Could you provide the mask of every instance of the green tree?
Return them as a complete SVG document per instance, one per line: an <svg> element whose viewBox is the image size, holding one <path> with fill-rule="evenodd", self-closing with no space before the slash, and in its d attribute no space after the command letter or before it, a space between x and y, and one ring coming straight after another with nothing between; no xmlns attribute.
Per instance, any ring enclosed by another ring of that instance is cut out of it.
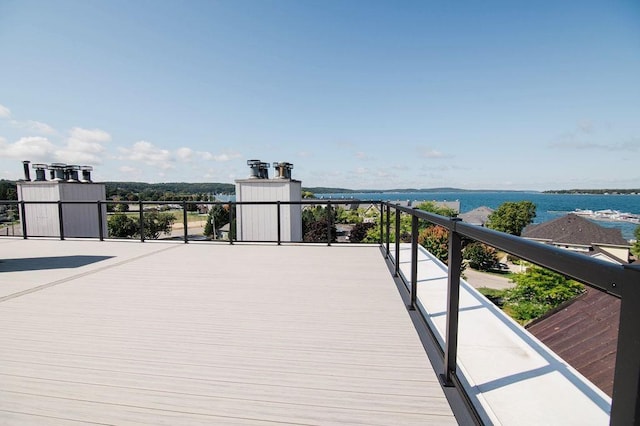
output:
<svg viewBox="0 0 640 426"><path fill-rule="evenodd" d="M158 239L161 233L167 234L171 233L172 226L176 219L174 215L170 213L161 213L154 211L144 213L144 233L146 239Z"/></svg>
<svg viewBox="0 0 640 426"><path fill-rule="evenodd" d="M317 205L303 210L302 215L303 237L303 241L308 242L327 242L327 237L328 217L327 207ZM337 231L335 226L336 220L336 207L331 207L331 242L336 241Z"/></svg>
<svg viewBox="0 0 640 426"><path fill-rule="evenodd" d="M495 249L482 243L474 242L466 246L463 252L463 258L467 260L471 268L483 271L489 270L495 266L497 262L497 257Z"/></svg>
<svg viewBox="0 0 640 426"><path fill-rule="evenodd" d="M129 204L127 203L118 203L120 204L116 204L114 208L114 211L121 212L126 212L130 210Z"/></svg>
<svg viewBox="0 0 640 426"><path fill-rule="evenodd" d="M436 214L447 217L453 217L457 215L456 211L448 207L439 206L435 203L431 201L426 201L421 203L416 206L418 209Z"/></svg>
<svg viewBox="0 0 640 426"><path fill-rule="evenodd" d="M524 322L537 318L552 309L584 292L584 286L579 283L547 269L541 267L533 266L523 273L514 275L513 280L517 285L506 292L506 299L505 308L517 321Z"/></svg>
<svg viewBox="0 0 640 426"><path fill-rule="evenodd" d="M338 205L336 208L336 223L345 224L355 224L363 222L364 213L362 209L347 209Z"/></svg>
<svg viewBox="0 0 640 426"><path fill-rule="evenodd" d="M171 232L172 226L175 221L175 216L170 213L161 213L154 211L144 212L143 219L144 239L158 239L161 233L168 234ZM130 217L123 213L117 213L109 217L108 224L109 235L113 237L122 238L140 238L139 219Z"/></svg>
<svg viewBox="0 0 640 426"><path fill-rule="evenodd" d="M373 223L367 223L361 222L356 224L355 224L350 233L349 241L353 243L358 243L363 241L367 236L367 232L376 225Z"/></svg>
<svg viewBox="0 0 640 426"><path fill-rule="evenodd" d="M326 219L322 219L309 223L304 231L303 240L305 242L327 242L327 235L328 223ZM330 229L330 241L335 243L337 235L337 230L334 224Z"/></svg>
<svg viewBox="0 0 640 426"><path fill-rule="evenodd" d="M206 236L212 236L215 230L219 229L228 223L229 223L229 205L214 204L209 212L209 213L203 234Z"/></svg>
<svg viewBox="0 0 640 426"><path fill-rule="evenodd" d="M418 239L418 243L439 259L446 264L448 263L448 239L449 235L448 230L440 226L430 226L419 232Z"/></svg>
<svg viewBox="0 0 640 426"><path fill-rule="evenodd" d="M132 218L123 213L118 213L113 215L109 216L108 221L108 226L109 236L119 238L132 238L138 231L138 222Z"/></svg>
<svg viewBox="0 0 640 426"><path fill-rule="evenodd" d="M520 236L522 231L528 224L532 223L536 215L536 208L535 204L529 201L521 201L517 202L506 202L500 205L494 212L489 215L486 225L488 228L514 235Z"/></svg>
<svg viewBox="0 0 640 426"><path fill-rule="evenodd" d="M0 182L0 200L17 200L17 186L15 182L2 179Z"/></svg>
<svg viewBox="0 0 640 426"><path fill-rule="evenodd" d="M634 236L636 240L631 249L632 254L633 254L637 257L635 258L640 258L640 226L639 226L635 229L634 234Z"/></svg>

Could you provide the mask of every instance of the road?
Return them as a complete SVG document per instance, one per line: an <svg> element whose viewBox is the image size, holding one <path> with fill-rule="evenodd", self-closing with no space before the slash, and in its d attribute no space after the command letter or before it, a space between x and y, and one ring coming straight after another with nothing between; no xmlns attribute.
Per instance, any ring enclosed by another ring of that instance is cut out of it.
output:
<svg viewBox="0 0 640 426"><path fill-rule="evenodd" d="M516 285L505 276L502 276L498 274L482 272L477 271L467 267L463 273L466 277L466 281L475 288L485 287L495 289L502 289L511 288Z"/></svg>

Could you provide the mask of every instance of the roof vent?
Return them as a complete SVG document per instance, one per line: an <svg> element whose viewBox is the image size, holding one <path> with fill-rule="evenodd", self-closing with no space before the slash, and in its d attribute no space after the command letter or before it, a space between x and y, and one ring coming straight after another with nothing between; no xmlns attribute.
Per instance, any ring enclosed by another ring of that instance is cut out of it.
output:
<svg viewBox="0 0 640 426"><path fill-rule="evenodd" d="M65 168L65 180L68 182L77 182L79 181L78 176L78 171L80 170L80 166L76 165L67 165Z"/></svg>
<svg viewBox="0 0 640 426"><path fill-rule="evenodd" d="M250 179L268 179L268 164L259 160L248 160L247 163L251 170Z"/></svg>
<svg viewBox="0 0 640 426"><path fill-rule="evenodd" d="M65 170L66 164L64 163L51 163L48 167L51 173L51 179L55 181L62 181L66 180L65 177Z"/></svg>
<svg viewBox="0 0 640 426"><path fill-rule="evenodd" d="M46 181L46 174L45 170L49 169L48 168L47 164L46 164L37 163L32 165L32 168L35 169L36 173L36 177L35 181Z"/></svg>
<svg viewBox="0 0 640 426"><path fill-rule="evenodd" d="M31 180L30 178L29 165L30 161L26 160L28 161L23 161L24 177L25 181L29 181Z"/></svg>
<svg viewBox="0 0 640 426"><path fill-rule="evenodd" d="M274 161L273 166L276 170L276 179L291 179L291 170L293 169L293 165L292 163L284 162L275 162Z"/></svg>
<svg viewBox="0 0 640 426"><path fill-rule="evenodd" d="M80 166L80 170L82 171L82 177L80 181L84 183L91 183L91 172L94 168L92 166L88 166L84 165L86 166Z"/></svg>

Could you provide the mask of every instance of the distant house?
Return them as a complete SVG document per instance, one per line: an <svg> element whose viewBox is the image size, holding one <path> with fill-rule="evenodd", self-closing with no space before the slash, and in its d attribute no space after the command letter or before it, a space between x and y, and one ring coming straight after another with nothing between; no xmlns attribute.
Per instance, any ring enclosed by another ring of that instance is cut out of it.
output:
<svg viewBox="0 0 640 426"><path fill-rule="evenodd" d="M468 212L458 215L458 218L469 224L480 226L485 226L485 224L488 220L489 215L495 211L487 206L482 206Z"/></svg>
<svg viewBox="0 0 640 426"><path fill-rule="evenodd" d="M601 226L589 220L574 214L569 214L541 224L530 225L523 230L522 237L569 250L581 253L604 260L620 264L629 263L629 253L631 245L623 238L620 230L616 228L609 228Z"/></svg>

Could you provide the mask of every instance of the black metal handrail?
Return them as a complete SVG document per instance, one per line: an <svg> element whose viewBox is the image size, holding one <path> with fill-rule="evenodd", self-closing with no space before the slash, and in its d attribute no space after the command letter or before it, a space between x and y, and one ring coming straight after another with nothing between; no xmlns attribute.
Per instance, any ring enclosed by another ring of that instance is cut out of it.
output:
<svg viewBox="0 0 640 426"><path fill-rule="evenodd" d="M226 202L218 201L134 201L136 202L107 200L101 201L90 200L48 201L30 201L0 200L0 204L16 205L20 207L20 213L22 228L22 238L26 239L30 236L27 231L26 206L31 205L58 205L58 224L59 232L58 236L60 240L65 240L63 205L97 205L97 210L99 229L99 240L104 240L103 206L129 204L138 206L138 210L130 210L122 213L138 213L138 226L141 242L145 242L144 229L144 206L151 206L174 205L181 207L183 211L183 227L184 231L183 240L185 244L189 242L187 209L188 205L206 205L211 206L216 205L229 206L229 223L233 223L236 209L243 206L277 206L277 219L275 225L277 229L277 240L260 240L260 242L273 242L279 245L283 242L281 238L281 207L291 205L311 205L326 206L327 232L326 244L330 246L333 242L331 232L333 225L333 210L336 206L358 204L374 204L379 206L382 215L383 202L378 200L326 200L310 199L301 201L230 201ZM383 222L380 223L380 236L378 244L382 243ZM232 244L236 241L230 235L228 243ZM242 242L258 242L243 238Z"/></svg>
<svg viewBox="0 0 640 426"><path fill-rule="evenodd" d="M395 265L395 276L399 275L400 212L412 216L411 258L411 275L405 283L410 293L410 309L416 309L417 283L417 236L418 220L424 220L443 227L449 231L447 318L443 352L444 371L441 376L444 385L455 385L460 387L456 366L458 338L458 326L460 275L462 260L461 239L465 237L481 242L543 267L578 280L593 288L610 294L621 299L621 309L610 421L611 425L631 425L640 423L640 267L631 265L618 265L493 230L464 223L457 218L449 218L431 213L384 202L386 213L386 241L385 248L387 256ZM395 210L395 257L391 258L389 245L391 229L390 218L391 210Z"/></svg>
<svg viewBox="0 0 640 426"><path fill-rule="evenodd" d="M380 207L380 237L377 243L384 249L387 259L394 264L394 276L401 276L399 268L400 248L400 213L411 215L412 221L411 244L411 276L407 285L410 295L409 309L416 309L417 295L417 274L418 228L420 219L441 226L449 231L447 316L446 333L442 350L444 367L441 377L444 385L454 385L461 388L460 381L457 376L457 354L460 275L462 260L461 239L465 237L490 245L520 258L578 280L595 289L606 292L621 299L621 311L610 423L614 425L639 424L640 417L640 267L631 265L617 265L529 240L465 223L456 218L451 218L378 200L306 200L302 201L253 201L249 202L189 201L138 201L141 241L145 241L143 229L144 205L179 205L183 208L184 242L188 243L187 205L229 205L229 223L233 223L236 207L246 205L274 205L277 209L277 240L272 242L282 244L280 207L288 205L327 205L327 244L331 245L332 210L336 205L353 204L374 204ZM49 204L58 206L58 219L60 223L60 239L64 239L64 205L93 204L97 206L99 237L103 240L103 212L108 204L133 204L121 201L23 201L7 200L0 203L19 206L23 238L27 238L26 206L34 204ZM390 244L392 234L395 241L395 255L391 256ZM391 211L395 211L395 223L392 228ZM234 244L234 239L229 237L229 244Z"/></svg>

